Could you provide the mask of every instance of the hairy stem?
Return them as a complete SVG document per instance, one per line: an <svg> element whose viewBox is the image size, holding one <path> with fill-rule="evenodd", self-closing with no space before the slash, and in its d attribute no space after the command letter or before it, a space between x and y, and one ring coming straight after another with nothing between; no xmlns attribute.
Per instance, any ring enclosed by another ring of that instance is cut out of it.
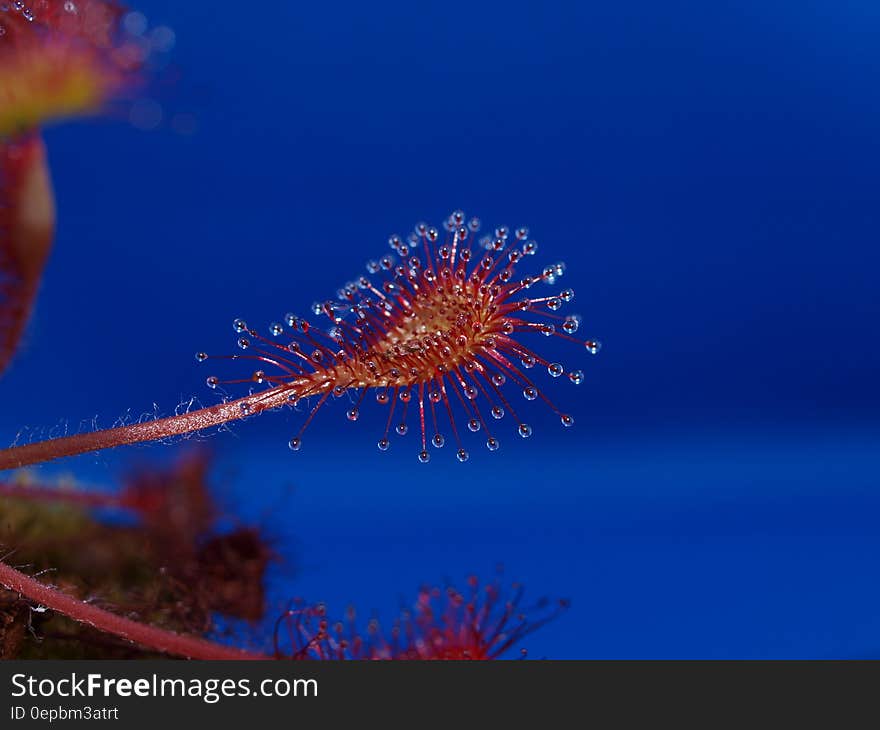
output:
<svg viewBox="0 0 880 730"><path fill-rule="evenodd" d="M267 660L273 657L221 645L198 637L188 636L140 623L120 616L75 598L44 584L0 561L0 584L26 597L33 602L47 607L76 621L158 652L191 659L212 660Z"/></svg>
<svg viewBox="0 0 880 730"><path fill-rule="evenodd" d="M202 430L244 418L287 403L291 393L290 385L278 386L259 394L179 415L136 424L58 438L0 450L0 470L24 467L64 457L125 445L152 441Z"/></svg>

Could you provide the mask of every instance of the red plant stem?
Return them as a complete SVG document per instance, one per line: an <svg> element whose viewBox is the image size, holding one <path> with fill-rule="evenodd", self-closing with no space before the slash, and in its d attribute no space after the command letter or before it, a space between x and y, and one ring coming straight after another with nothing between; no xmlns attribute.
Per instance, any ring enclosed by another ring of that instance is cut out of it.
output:
<svg viewBox="0 0 880 730"><path fill-rule="evenodd" d="M179 415L136 424L58 438L0 450L0 470L18 468L69 456L130 444L152 441L202 430L257 414L265 410L279 407L287 403L292 391L290 385L282 385L259 394Z"/></svg>
<svg viewBox="0 0 880 730"><path fill-rule="evenodd" d="M43 605L76 621L94 627L103 632L114 635L155 651L191 659L210 660L267 660L273 657L218 644L198 637L188 636L140 623L117 615L75 598L44 584L0 561L0 584L38 604Z"/></svg>

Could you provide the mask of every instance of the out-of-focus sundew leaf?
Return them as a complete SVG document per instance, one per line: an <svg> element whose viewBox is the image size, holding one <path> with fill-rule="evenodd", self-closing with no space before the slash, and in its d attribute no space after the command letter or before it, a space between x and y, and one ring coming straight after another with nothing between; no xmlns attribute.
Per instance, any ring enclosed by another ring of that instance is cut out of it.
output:
<svg viewBox="0 0 880 730"><path fill-rule="evenodd" d="M117 4L93 0L41 0L33 3L0 4L0 138L29 132L52 121L98 112L133 81L146 52L144 46L120 31L121 8Z"/></svg>
<svg viewBox="0 0 880 730"><path fill-rule="evenodd" d="M124 85L124 77L112 65L108 65L94 49L80 44L57 39L34 45L27 45L12 52L0 53L0 137L6 137L33 129L50 121L75 117L95 113Z"/></svg>
<svg viewBox="0 0 880 730"><path fill-rule="evenodd" d="M39 137L32 136L23 140L0 145L0 372L6 369L15 353L29 316L54 236L55 224L55 205L44 145Z"/></svg>
<svg viewBox="0 0 880 730"><path fill-rule="evenodd" d="M45 150L38 136L38 129L51 122L100 112L137 80L137 73L148 51L141 40L120 30L124 9L117 3L104 0L33 0L19 3L0 3L0 373L6 369L16 350L27 321L53 239L55 227L55 208Z"/></svg>

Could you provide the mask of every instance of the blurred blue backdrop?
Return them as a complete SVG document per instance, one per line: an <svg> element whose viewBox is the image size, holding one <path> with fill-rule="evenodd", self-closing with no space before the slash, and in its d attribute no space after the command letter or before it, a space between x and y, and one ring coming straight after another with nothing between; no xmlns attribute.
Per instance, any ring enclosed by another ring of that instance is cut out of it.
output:
<svg viewBox="0 0 880 730"><path fill-rule="evenodd" d="M569 368L584 367L585 384L539 381L577 420L570 430L537 403L521 405L536 434L524 443L506 421L496 455L471 442L471 461L461 466L448 446L423 467L413 433L380 454L383 409L368 406L358 424L348 423L340 401L322 411L295 455L285 445L304 419L301 413L269 414L205 439L218 453L217 486L229 511L265 526L283 557L270 582L276 607L292 594L326 602L338 616L349 603L389 621L422 583L460 582L471 572L491 578L498 563L532 595L572 598L571 611L524 642L532 657L856 657L880 655L880 490L878 224L880 5L852 0L703 2L263 3L142 1L139 10L177 35L171 65L133 108L110 119L60 126L47 133L59 204L60 233L23 351L3 383L0 437L31 439L151 410L167 413L196 394L207 405L218 397L203 385L207 374L235 377L236 367L195 365L194 351L233 352L233 317L261 326L328 296L386 249L387 236L423 219L438 223L457 206L491 224L528 225L541 246L535 266L564 259L584 334L604 341L600 357L560 343L538 342ZM173 449L156 445L82 457L42 468L43 475L72 472L107 487L131 461L167 458Z"/></svg>

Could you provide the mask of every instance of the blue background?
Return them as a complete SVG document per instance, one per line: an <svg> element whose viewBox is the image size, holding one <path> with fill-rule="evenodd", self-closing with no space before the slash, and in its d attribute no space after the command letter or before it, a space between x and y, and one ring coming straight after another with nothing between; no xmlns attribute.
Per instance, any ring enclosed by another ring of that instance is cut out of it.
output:
<svg viewBox="0 0 880 730"><path fill-rule="evenodd" d="M384 410L373 405L352 425L339 401L322 411L295 455L285 445L304 419L301 413L268 414L205 440L219 453L215 481L229 511L265 527L283 556L270 581L274 607L293 594L327 602L337 616L350 603L389 622L420 584L492 576L498 563L532 595L568 596L572 610L524 642L532 657L860 657L880 654L880 534L878 217L880 6L865 1L444 3L184 3L144 0L139 9L177 32L171 65L143 95L162 105L163 123L148 133L115 118L55 127L47 133L59 204L60 232L25 346L3 385L0 437L31 439L154 409L166 414L195 394L207 405L218 397L203 385L207 374L236 377L236 367L195 365L193 352L233 353L236 315L263 328L289 310L305 313L386 250L386 236L461 207L490 224L528 225L541 246L535 266L564 259L584 334L604 341L601 356L541 338L535 345L588 376L581 387L537 376L577 420L567 431L538 402L520 405L536 434L523 443L504 420L499 453L490 454L472 437L470 462L458 465L449 446L421 466L413 434L378 453ZM132 461L167 458L173 450L162 444L82 457L41 469L45 476L68 472L107 488ZM195 134L175 133L175 118L196 119Z"/></svg>

